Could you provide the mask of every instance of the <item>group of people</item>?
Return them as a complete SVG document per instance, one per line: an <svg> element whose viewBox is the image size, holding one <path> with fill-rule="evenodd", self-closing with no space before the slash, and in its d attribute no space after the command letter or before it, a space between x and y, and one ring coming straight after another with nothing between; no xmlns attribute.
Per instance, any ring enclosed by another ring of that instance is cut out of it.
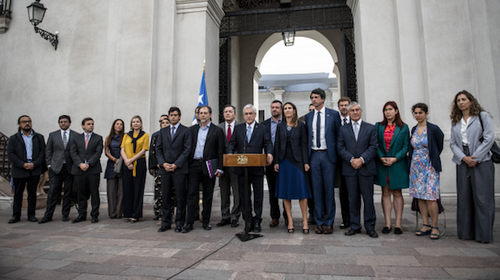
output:
<svg viewBox="0 0 500 280"><path fill-rule="evenodd" d="M268 179L271 227L277 227L282 214L288 234L295 232L290 200L299 200L302 217L302 231L309 234L309 224L315 224L315 234L332 234L336 208L334 189L339 184L342 221L341 227L349 237L361 233L361 198L364 205L364 227L369 237L378 237L375 227L376 217L373 199L374 184L381 186L383 211L385 223L381 233L388 234L393 230L391 215L393 208L395 215L394 234L402 234L402 216L404 205L402 190L407 188L422 216L423 226L415 235L439 239L438 221L440 193L441 154L445 136L439 127L427 121L428 105L418 102L411 109L417 124L411 129L402 121L397 103L389 100L382 108L383 120L373 125L363 120L361 105L344 96L338 100L339 112L325 107L325 92L318 88L310 93L311 104L303 122L299 120L296 106L290 102L272 101L271 118L261 123L256 123L257 109L250 103L242 109L244 123L236 123L236 107L227 104L223 110L224 121L218 125L211 124L212 109L204 104L195 109L197 123L189 128L180 124L181 110L172 106L167 114L160 117L160 130L149 136L143 129L141 116L132 117L129 133L125 133L125 123L120 118L114 121L109 134L105 139L93 132L95 122L89 117L82 121L82 135L70 129L71 119L67 114L59 117L59 130L50 133L46 146L43 136L32 129L30 116L23 115L18 119L19 131L9 138L8 156L12 166L12 176L15 189L12 223L20 222L22 195L26 185L28 190L28 220L35 223L36 188L40 174L48 167L50 182L46 213L39 223L50 222L64 182L63 221L69 221L72 188L77 190L78 214L73 223L85 221L87 217L87 199L91 198L91 222L99 222L99 185L101 169L100 159L103 148L108 159L104 175L107 180L108 214L110 218L124 218L132 224L142 218L145 179L148 172L155 178L154 199L154 217L163 232L175 227L175 232L187 233L194 229L194 222L200 219L204 230L209 230L214 186L219 177L222 219L216 226L238 227L240 214L250 231L260 232L264 199L263 175ZM489 242L493 239L494 203L494 170L490 150L495 140L491 117L468 91L460 91L452 101L450 145L457 168L457 225L459 238ZM223 154L266 154L267 167L249 167L246 178L241 167L223 167ZM245 182L252 188L253 199L245 195ZM200 216L199 195L201 189L203 198L202 211ZM283 199L283 214L280 210L279 199ZM147 169L146 153L149 149L149 157Z"/></svg>

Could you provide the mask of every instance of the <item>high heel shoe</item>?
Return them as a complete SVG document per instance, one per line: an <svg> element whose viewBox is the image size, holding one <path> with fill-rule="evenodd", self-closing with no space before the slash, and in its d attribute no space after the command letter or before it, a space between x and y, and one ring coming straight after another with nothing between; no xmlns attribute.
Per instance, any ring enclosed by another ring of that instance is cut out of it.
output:
<svg viewBox="0 0 500 280"><path fill-rule="evenodd" d="M309 229L307 228L308 229L303 229L303 234L309 234Z"/></svg>
<svg viewBox="0 0 500 280"><path fill-rule="evenodd" d="M294 233L294 228L290 228L292 229L287 229L288 231L288 233Z"/></svg>

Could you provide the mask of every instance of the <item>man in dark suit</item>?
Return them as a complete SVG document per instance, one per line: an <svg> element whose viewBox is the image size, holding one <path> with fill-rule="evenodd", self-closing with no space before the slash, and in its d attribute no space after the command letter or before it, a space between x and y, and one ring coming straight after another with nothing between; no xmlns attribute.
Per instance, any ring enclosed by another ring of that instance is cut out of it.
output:
<svg viewBox="0 0 500 280"><path fill-rule="evenodd" d="M188 158L191 151L192 137L189 129L180 123L181 113L180 109L172 106L169 110L169 118L171 125L160 130L157 141L156 148L156 157L160 168L159 172L161 176L162 184L162 196L163 200L162 207L162 225L158 231L163 232L171 228L172 221L171 208L172 203L171 198L171 192L175 187L176 207L175 223L176 225L175 232L181 232L186 220L186 198L187 194L186 183L186 177L188 173Z"/></svg>
<svg viewBox="0 0 500 280"><path fill-rule="evenodd" d="M91 222L94 223L98 222L100 199L99 194L100 174L102 171L100 159L103 149L103 140L101 136L93 132L94 128L94 122L92 118L84 118L82 121L82 126L84 133L72 137L70 144L70 154L73 161L72 172L74 176L74 183L78 191L78 217L71 222L76 223L86 220L87 210L87 200L91 197Z"/></svg>
<svg viewBox="0 0 500 280"><path fill-rule="evenodd" d="M40 175L44 172L42 166L45 165L45 144L43 135L36 133L32 128L32 121L29 116L24 115L18 118L18 124L19 128L18 132L10 137L7 148L7 153L9 161L12 165L11 174L13 180L14 186L13 216L7 223L16 223L20 221L22 204L24 189L27 188L28 198L28 221L33 222L39 221L35 216L36 204L36 196L37 186L40 179Z"/></svg>
<svg viewBox="0 0 500 280"><path fill-rule="evenodd" d="M234 172L234 168L223 168L223 173L221 177L219 177L221 202L221 214L222 218L221 222L217 223L217 226L223 226L231 224L231 227L237 227L239 218L241 213L240 209L240 205L237 176ZM223 114L225 121L218 125L223 131L225 136L224 139L226 151L231 138L231 137L235 129L235 126L239 124L235 119L236 117L236 110L234 106L229 104L224 107ZM233 207L230 209L230 201L231 191L233 195Z"/></svg>
<svg viewBox="0 0 500 280"><path fill-rule="evenodd" d="M189 168L188 185L187 204L188 206L186 226L182 229L182 233L187 233L193 229L196 213L198 213L199 189L200 183L202 184L203 202L203 209L202 214L203 230L211 230L210 220L214 187L216 178L222 176L223 160L223 155L225 151L224 135L222 129L211 123L212 109L208 106L204 105L199 107L199 115L200 123L190 127L192 138L191 152L189 158Z"/></svg>
<svg viewBox="0 0 500 280"><path fill-rule="evenodd" d="M245 123L237 125L229 143L228 150L228 154L237 153L248 153L261 154L263 149L267 155L267 164L270 165L273 160L273 149L271 140L266 126L259 124L255 121L257 110L252 104L247 104L243 109ZM243 168L235 168L235 173L238 174L238 180L240 199L243 216L249 228L255 232L261 232L263 200L263 183L264 167L248 167L248 184L253 186L254 200L254 206L255 216L252 215L251 199L245 200L245 178ZM244 213L245 205L248 205L248 213Z"/></svg>
<svg viewBox="0 0 500 280"><path fill-rule="evenodd" d="M335 215L335 197L334 193L335 173L337 162L336 140L340 123L339 113L335 110L324 107L324 102L326 97L325 93L322 89L318 88L313 90L310 96L311 102L316 109L306 114L305 118L308 134L308 142L310 161L310 169L313 188L314 206L314 217L317 224L315 232L318 234L332 234Z"/></svg>
<svg viewBox="0 0 500 280"><path fill-rule="evenodd" d="M280 212L279 199L275 196L276 184L276 173L274 170L274 165L266 166L266 177L268 185L269 194L270 212L271 218L270 227L274 227L279 224ZM273 149L275 144L276 130L278 125L282 120L282 102L278 100L274 100L271 104L271 117L263 122L262 122L268 129L268 133L270 134L273 147ZM285 210L283 210L283 214L286 225L288 222Z"/></svg>
<svg viewBox="0 0 500 280"><path fill-rule="evenodd" d="M350 219L349 200L346 180L344 175L342 175L342 164L338 164L337 172L339 187L339 198L341 206L341 213L343 222L340 226L341 230L350 227ZM348 97L341 97L337 102L340 114L340 119L342 127L350 122L348 107L352 100Z"/></svg>
<svg viewBox="0 0 500 280"><path fill-rule="evenodd" d="M78 134L70 129L71 123L71 118L67 115L61 115L58 120L60 129L57 130L49 134L49 136L46 148L46 163L49 170L49 178L50 188L47 197L47 202L45 215L39 222L40 224L52 221L52 218L64 183L64 194L62 208L63 221L70 221L69 215L71 206L71 198L73 182L73 175L71 175L72 160L70 153L70 140Z"/></svg>
<svg viewBox="0 0 500 280"><path fill-rule="evenodd" d="M345 125L340 128L337 146L339 155L342 159L342 174L346 177L350 206L350 230L344 234L350 236L361 233L360 218L360 210L361 206L360 195L362 196L364 205L364 226L368 235L373 238L379 237L375 230L376 217L373 199L373 191L374 177L377 173L375 158L377 154L378 143L376 131L374 125L361 121L362 111L360 105L356 102L351 102L349 106L349 114L351 122Z"/></svg>

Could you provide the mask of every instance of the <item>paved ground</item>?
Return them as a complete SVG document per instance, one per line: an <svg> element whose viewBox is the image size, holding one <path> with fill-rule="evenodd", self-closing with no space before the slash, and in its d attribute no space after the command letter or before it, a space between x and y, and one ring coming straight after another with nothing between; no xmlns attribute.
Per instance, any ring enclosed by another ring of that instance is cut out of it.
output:
<svg viewBox="0 0 500 280"><path fill-rule="evenodd" d="M378 223L376 229L381 237L373 239L364 234L348 237L337 227L340 220L336 219L335 230L332 235L302 234L300 219L296 219L294 234L287 234L283 222L276 228L269 228L269 210L266 206L262 233L264 237L243 243L233 236L243 229L241 225L237 228L214 226L220 219L220 200L215 199L211 223L214 229L205 232L198 221L193 231L187 234L176 233L172 230L162 233L157 232L156 221L152 220L152 205L145 205L145 219L133 224L107 218L105 204L101 206L100 223L92 224L88 221L77 224L61 221L60 205L56 211L53 222L41 225L23 220L15 225L6 224L11 215L10 211L0 211L0 279L155 279L376 279L500 279L500 243L483 244L473 241L461 241L456 236L455 206L446 206L446 234L436 241L414 235L415 217L407 206L404 211L403 224L404 234L399 236L392 234L380 234L383 227L380 204L376 205ZM498 207L494 240L500 240L499 217ZM299 218L298 205L294 204L294 216ZM37 210L37 217L42 218L43 210ZM72 208L71 218L77 217Z"/></svg>

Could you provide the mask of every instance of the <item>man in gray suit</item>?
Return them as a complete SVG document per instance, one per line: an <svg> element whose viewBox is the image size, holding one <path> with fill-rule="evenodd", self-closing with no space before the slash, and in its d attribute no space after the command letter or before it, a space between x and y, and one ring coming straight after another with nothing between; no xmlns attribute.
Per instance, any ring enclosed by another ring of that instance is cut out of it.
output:
<svg viewBox="0 0 500 280"><path fill-rule="evenodd" d="M226 168L223 169L224 172L219 179L221 196L221 210L222 220L216 226L223 226L231 224L231 227L237 227L239 218L241 213L240 208L238 185L238 178L232 168ZM234 106L229 104L224 107L223 114L225 121L219 124L218 126L223 129L225 137L225 146L227 150L235 126L240 123L235 120L236 116L236 110ZM230 206L230 200L231 190L233 194L233 206L231 210Z"/></svg>
<svg viewBox="0 0 500 280"><path fill-rule="evenodd" d="M47 197L47 202L45 215L39 222L39 224L46 223L52 221L53 214L64 182L64 194L62 208L63 221L70 221L69 216L71 205L71 199L73 180L73 175L71 175L72 158L71 160L69 145L71 138L78 134L70 129L71 123L71 118L67 115L61 115L58 120L60 129L50 133L46 147L46 152L45 154L46 162L49 172L49 178L50 188Z"/></svg>

